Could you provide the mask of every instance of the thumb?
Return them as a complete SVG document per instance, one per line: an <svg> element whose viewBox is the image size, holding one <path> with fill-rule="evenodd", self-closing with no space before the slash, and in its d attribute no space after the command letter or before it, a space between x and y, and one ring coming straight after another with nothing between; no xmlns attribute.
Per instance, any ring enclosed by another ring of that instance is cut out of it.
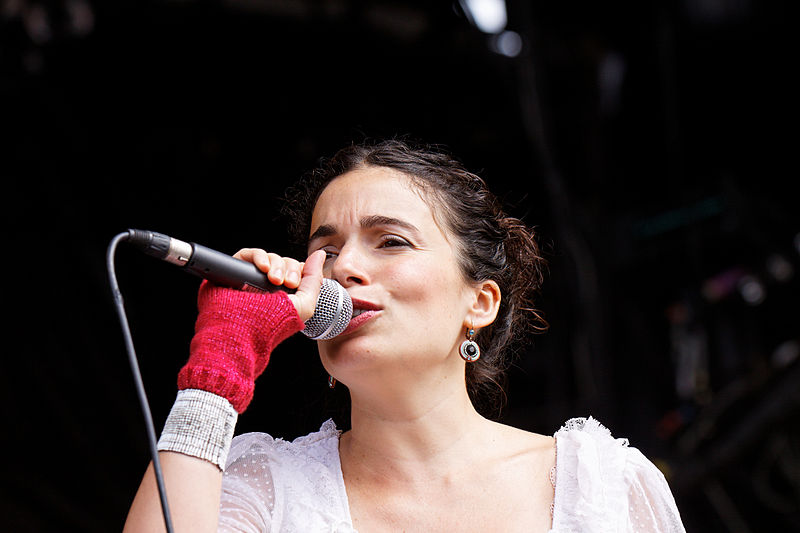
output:
<svg viewBox="0 0 800 533"><path fill-rule="evenodd" d="M300 283L295 293L288 296L297 311L299 318L304 322L311 318L314 313L322 284L323 276L323 267L326 253L322 250L318 250L310 255L307 259L304 264Z"/></svg>

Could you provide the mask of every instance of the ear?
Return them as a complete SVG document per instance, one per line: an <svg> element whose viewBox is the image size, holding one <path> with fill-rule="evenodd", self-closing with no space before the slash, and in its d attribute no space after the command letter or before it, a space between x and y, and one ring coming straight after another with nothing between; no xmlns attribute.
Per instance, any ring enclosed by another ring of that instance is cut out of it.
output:
<svg viewBox="0 0 800 533"><path fill-rule="evenodd" d="M501 292L499 287L495 281L491 280L486 280L477 285L474 290L474 299L472 299L469 311L465 319L464 327L470 327L478 329L485 327L494 322L498 312L501 299Z"/></svg>

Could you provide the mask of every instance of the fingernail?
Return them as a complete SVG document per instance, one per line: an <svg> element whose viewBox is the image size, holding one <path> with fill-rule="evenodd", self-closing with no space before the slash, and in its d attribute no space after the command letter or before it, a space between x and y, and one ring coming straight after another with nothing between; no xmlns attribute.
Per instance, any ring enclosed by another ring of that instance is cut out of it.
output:
<svg viewBox="0 0 800 533"><path fill-rule="evenodd" d="M288 274L288 281L292 283L299 283L299 276L296 272L292 272Z"/></svg>
<svg viewBox="0 0 800 533"><path fill-rule="evenodd" d="M272 272L274 278L282 279L283 278L283 274L282 270L278 269L277 269Z"/></svg>

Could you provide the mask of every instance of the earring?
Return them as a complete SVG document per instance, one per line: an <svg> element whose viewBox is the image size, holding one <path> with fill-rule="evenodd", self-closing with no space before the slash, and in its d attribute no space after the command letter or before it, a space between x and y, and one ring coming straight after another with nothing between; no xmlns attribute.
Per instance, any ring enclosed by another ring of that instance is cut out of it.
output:
<svg viewBox="0 0 800 533"><path fill-rule="evenodd" d="M329 375L328 382L328 386L331 390L332 389L334 388L336 384L336 380L333 376Z"/></svg>
<svg viewBox="0 0 800 533"><path fill-rule="evenodd" d="M467 362L471 363L477 361L480 357L480 349L477 343L473 340L475 333L474 329L468 327L466 335L466 340L460 345L460 356Z"/></svg>

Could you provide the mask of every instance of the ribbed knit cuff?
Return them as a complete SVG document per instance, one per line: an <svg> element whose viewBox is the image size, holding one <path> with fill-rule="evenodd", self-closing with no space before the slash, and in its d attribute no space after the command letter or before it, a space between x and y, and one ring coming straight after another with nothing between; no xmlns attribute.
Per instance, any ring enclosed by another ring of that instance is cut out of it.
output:
<svg viewBox="0 0 800 533"><path fill-rule="evenodd" d="M227 399L206 391L195 389L186 389L178 392L176 400L168 416L157 446L159 451L172 451L206 460L213 463L223 471L232 441L238 413Z"/></svg>

